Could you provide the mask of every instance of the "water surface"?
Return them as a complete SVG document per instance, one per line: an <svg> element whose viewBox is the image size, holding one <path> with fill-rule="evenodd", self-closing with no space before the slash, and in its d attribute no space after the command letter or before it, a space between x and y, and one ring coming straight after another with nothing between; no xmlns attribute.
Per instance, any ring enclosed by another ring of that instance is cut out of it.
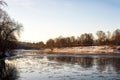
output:
<svg viewBox="0 0 120 80"><path fill-rule="evenodd" d="M116 55L80 55L56 54L45 54L34 51L26 51L22 52L20 51L16 53L17 55L17 56L3 60L0 60L0 80L38 80L120 80L120 56Z"/></svg>

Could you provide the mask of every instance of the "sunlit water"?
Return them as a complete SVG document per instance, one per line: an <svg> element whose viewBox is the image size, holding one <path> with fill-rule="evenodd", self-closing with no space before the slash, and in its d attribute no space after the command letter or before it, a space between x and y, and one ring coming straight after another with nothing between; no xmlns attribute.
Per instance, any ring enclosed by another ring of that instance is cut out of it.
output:
<svg viewBox="0 0 120 80"><path fill-rule="evenodd" d="M59 54L44 54L34 51L26 51L22 52L20 51L16 53L17 55L17 56L3 60L0 61L0 80L120 80L120 56L116 55L78 55Z"/></svg>

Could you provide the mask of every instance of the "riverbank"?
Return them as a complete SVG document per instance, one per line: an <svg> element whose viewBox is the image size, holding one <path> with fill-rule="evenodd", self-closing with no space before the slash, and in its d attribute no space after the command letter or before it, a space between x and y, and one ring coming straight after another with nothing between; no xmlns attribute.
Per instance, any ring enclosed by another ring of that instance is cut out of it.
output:
<svg viewBox="0 0 120 80"><path fill-rule="evenodd" d="M83 46L81 47L73 47L59 48L54 48L53 50L47 49L46 49L41 52L43 52L52 53L50 52L57 53L71 53L75 54L73 53L80 54L111 54L118 53L117 49L120 48L120 46Z"/></svg>

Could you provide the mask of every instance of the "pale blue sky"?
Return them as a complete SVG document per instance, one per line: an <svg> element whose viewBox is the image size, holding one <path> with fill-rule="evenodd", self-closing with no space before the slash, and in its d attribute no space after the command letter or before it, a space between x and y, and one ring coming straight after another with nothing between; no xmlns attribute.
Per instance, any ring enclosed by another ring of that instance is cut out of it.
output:
<svg viewBox="0 0 120 80"><path fill-rule="evenodd" d="M8 7L3 8L6 9L10 16L19 22L23 24L24 28L24 30L21 34L21 38L19 38L23 41L30 41L34 42L39 41L45 41L49 39L50 38L54 38L60 36L60 35L64 37L69 36L78 36L82 33L90 33L90 32L94 34L99 30L107 31L111 31L111 32L118 28L120 28L120 0L4 0L8 3Z"/></svg>

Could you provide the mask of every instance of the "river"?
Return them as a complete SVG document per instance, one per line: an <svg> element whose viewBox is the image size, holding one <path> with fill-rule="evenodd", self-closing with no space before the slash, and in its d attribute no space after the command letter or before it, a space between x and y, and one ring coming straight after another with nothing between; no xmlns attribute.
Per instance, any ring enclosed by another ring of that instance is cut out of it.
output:
<svg viewBox="0 0 120 80"><path fill-rule="evenodd" d="M0 60L0 80L120 80L120 56L118 55L81 55L63 54L52 54L41 53L38 51L19 51L15 53L16 55L16 56L8 58L7 58L4 60Z"/></svg>

